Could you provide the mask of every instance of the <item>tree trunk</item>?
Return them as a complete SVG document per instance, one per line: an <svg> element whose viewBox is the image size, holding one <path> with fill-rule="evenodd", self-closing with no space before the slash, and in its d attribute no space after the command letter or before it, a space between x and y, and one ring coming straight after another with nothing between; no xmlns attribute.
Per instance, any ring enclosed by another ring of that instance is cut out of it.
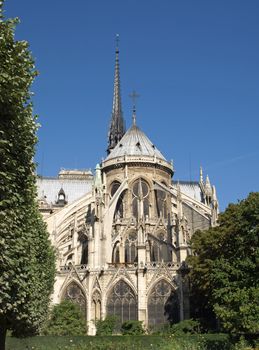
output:
<svg viewBox="0 0 259 350"><path fill-rule="evenodd" d="M5 350L5 346L6 336L7 328L5 324L1 323L0 324L0 350Z"/></svg>

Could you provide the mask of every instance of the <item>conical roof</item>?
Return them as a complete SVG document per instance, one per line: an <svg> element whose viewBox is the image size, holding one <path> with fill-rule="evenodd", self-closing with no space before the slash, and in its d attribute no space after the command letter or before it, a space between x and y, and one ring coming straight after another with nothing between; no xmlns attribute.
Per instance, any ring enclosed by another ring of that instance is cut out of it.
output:
<svg viewBox="0 0 259 350"><path fill-rule="evenodd" d="M127 155L128 156L144 156L155 157L160 159L166 161L165 157L162 154L142 131L134 124L133 124L129 130L125 134L120 141L116 146L111 152L105 160L109 160Z"/></svg>
<svg viewBox="0 0 259 350"><path fill-rule="evenodd" d="M120 82L119 56L118 42L117 40L116 49L115 68L114 83L113 104L112 109L112 113L109 131L108 134L108 146L107 153L109 154L115 147L125 133L125 124L123 116L121 99ZM118 33L116 37L118 39Z"/></svg>

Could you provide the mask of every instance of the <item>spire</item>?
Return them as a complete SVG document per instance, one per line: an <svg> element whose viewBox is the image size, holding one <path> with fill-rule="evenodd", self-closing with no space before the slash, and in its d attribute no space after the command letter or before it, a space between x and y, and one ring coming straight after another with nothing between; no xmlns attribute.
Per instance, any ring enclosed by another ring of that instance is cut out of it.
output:
<svg viewBox="0 0 259 350"><path fill-rule="evenodd" d="M108 144L107 153L109 154L111 151L121 139L125 133L125 123L123 117L122 109L121 104L120 79L119 60L119 36L120 35L116 34L116 39L115 62L115 68L114 87L113 100L112 113L110 127L108 134Z"/></svg>
<svg viewBox="0 0 259 350"><path fill-rule="evenodd" d="M210 182L209 177L207 174L206 179L205 186L210 189L211 189L211 186Z"/></svg>
<svg viewBox="0 0 259 350"><path fill-rule="evenodd" d="M4 18L4 13L3 6L4 4L2 0L0 0L0 22L2 22Z"/></svg>
<svg viewBox="0 0 259 350"><path fill-rule="evenodd" d="M203 183L203 170L201 165L200 168L200 183Z"/></svg>
<svg viewBox="0 0 259 350"><path fill-rule="evenodd" d="M128 96L132 99L133 107L132 122L132 123L135 127L136 123L136 100L139 96L135 91L134 89L133 92Z"/></svg>

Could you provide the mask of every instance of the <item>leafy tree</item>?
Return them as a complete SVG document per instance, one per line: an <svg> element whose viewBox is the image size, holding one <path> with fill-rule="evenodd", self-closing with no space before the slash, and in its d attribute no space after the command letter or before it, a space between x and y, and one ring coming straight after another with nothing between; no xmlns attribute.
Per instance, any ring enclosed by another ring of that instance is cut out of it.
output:
<svg viewBox="0 0 259 350"><path fill-rule="evenodd" d="M71 336L84 335L87 333L86 330L85 320L78 305L68 300L64 300L59 304L54 306L52 311L51 316L44 333L48 335L63 336Z"/></svg>
<svg viewBox="0 0 259 350"><path fill-rule="evenodd" d="M214 312L221 325L225 330L234 334L244 334L249 337L259 333L259 287L258 283L259 279L259 271L258 267L259 259L259 193L251 193L247 199L241 201L237 204L230 204L226 210L219 218L219 226L210 229L206 231L199 231L194 234L192 238L192 247L194 255L188 259L192 267L190 277L193 297L198 301L196 305L198 312L202 313L201 307Z"/></svg>
<svg viewBox="0 0 259 350"><path fill-rule="evenodd" d="M32 57L29 51L27 42L14 40L14 29L19 20L3 20L3 4L1 0L0 6L0 157L0 277L0 350L4 349L6 332L9 328L16 336L23 336L37 332L47 313L50 294L53 287L55 270L54 263L54 252L48 239L48 235L45 225L39 212L36 200L36 190L35 167L33 160L35 149L37 124L32 112L32 108L30 88L36 74Z"/></svg>

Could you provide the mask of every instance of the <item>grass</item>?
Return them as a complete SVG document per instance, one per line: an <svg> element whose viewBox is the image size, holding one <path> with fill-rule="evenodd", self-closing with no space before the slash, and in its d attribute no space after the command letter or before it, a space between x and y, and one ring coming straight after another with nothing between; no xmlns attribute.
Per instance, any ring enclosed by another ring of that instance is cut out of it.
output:
<svg viewBox="0 0 259 350"><path fill-rule="evenodd" d="M95 337L85 336L69 337L47 336L35 337L20 339L14 338L7 338L7 343L6 350L71 350L129 350L133 349L135 350L156 349L163 350L162 346L167 344L167 341L160 336L105 336Z"/></svg>
<svg viewBox="0 0 259 350"><path fill-rule="evenodd" d="M85 336L68 337L48 336L42 336L20 339L8 337L7 339L6 350L153 350L229 350L236 349L241 350L245 349L250 350L250 348L241 347L233 348L228 340L228 336L224 334L208 334L206 335L178 336L152 335L130 336L101 336L97 337Z"/></svg>

